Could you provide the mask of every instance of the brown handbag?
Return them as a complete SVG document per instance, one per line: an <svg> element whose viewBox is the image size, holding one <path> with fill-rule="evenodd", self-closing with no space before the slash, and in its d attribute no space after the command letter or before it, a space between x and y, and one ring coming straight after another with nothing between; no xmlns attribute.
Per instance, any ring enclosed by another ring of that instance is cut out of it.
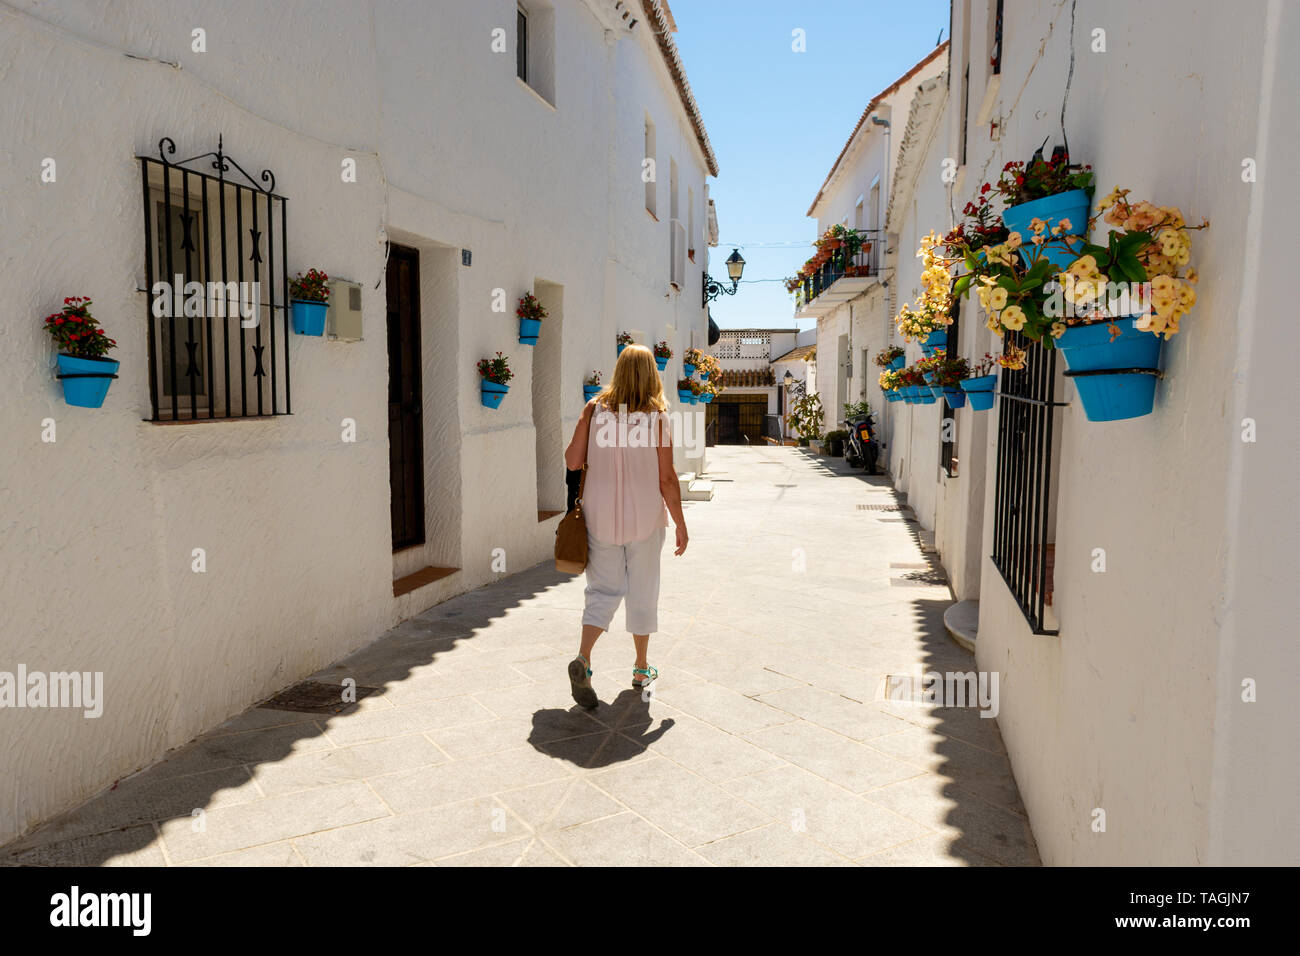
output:
<svg viewBox="0 0 1300 956"><path fill-rule="evenodd" d="M573 574L580 574L585 570L588 556L588 546L586 522L582 512L582 499L587 468L584 462L577 496L573 509L563 516L557 528L555 548L555 562L557 571Z"/></svg>

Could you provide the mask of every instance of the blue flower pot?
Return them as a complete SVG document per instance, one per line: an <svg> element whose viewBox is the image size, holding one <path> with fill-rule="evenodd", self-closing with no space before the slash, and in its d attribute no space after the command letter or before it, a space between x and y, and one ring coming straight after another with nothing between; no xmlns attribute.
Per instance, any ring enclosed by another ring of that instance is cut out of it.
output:
<svg viewBox="0 0 1300 956"><path fill-rule="evenodd" d="M918 404L932 404L937 400L930 387L918 386L916 399Z"/></svg>
<svg viewBox="0 0 1300 956"><path fill-rule="evenodd" d="M305 335L320 336L324 334L327 310L327 303L295 299L291 301L291 313L292 325L295 333Z"/></svg>
<svg viewBox="0 0 1300 956"><path fill-rule="evenodd" d="M887 401L892 403L900 401L902 397L896 389L889 389L891 390L886 390L884 394Z"/></svg>
<svg viewBox="0 0 1300 956"><path fill-rule="evenodd" d="M658 370L663 371L665 370L668 362L668 357L657 357L655 359Z"/></svg>
<svg viewBox="0 0 1300 956"><path fill-rule="evenodd" d="M696 367L695 365L688 363L683 363L683 372L685 377L689 377L694 374Z"/></svg>
<svg viewBox="0 0 1300 956"><path fill-rule="evenodd" d="M709 374L711 373L705 372L700 372L700 380L703 382L707 382L709 379Z"/></svg>
<svg viewBox="0 0 1300 956"><path fill-rule="evenodd" d="M120 363L116 360L104 358L87 358L58 353L56 357L59 377L63 383L65 402L71 406L91 408L101 407Z"/></svg>
<svg viewBox="0 0 1300 956"><path fill-rule="evenodd" d="M890 362L888 368L891 370L896 371L901 370L904 366L905 360L905 356L898 356Z"/></svg>
<svg viewBox="0 0 1300 956"><path fill-rule="evenodd" d="M1076 189L1009 207L1003 211L1003 221L1007 230L1021 233L1022 245L1018 252L1027 266L1033 254L1031 222L1035 217L1048 223L1046 233L1050 238L1050 229L1062 218L1069 218L1075 235L1081 236L1087 222L1090 208L1090 194L1087 190ZM1059 268L1064 269L1074 261L1076 254L1060 246L1053 247L1049 245L1043 252Z"/></svg>
<svg viewBox="0 0 1300 956"><path fill-rule="evenodd" d="M689 401L691 405L696 405L700 403L700 396L692 392L690 395Z"/></svg>
<svg viewBox="0 0 1300 956"><path fill-rule="evenodd" d="M926 383L932 383L935 376L935 372L924 372L923 377Z"/></svg>
<svg viewBox="0 0 1300 956"><path fill-rule="evenodd" d="M932 396L937 399L944 396L945 388L941 385L931 384L929 389Z"/></svg>
<svg viewBox="0 0 1300 956"><path fill-rule="evenodd" d="M714 393L708 392L710 393L702 393L699 397L700 401L705 404L711 403L714 397Z"/></svg>
<svg viewBox="0 0 1300 956"><path fill-rule="evenodd" d="M904 397L907 404L912 405L918 404L919 400L920 386L906 386L904 392Z"/></svg>
<svg viewBox="0 0 1300 956"><path fill-rule="evenodd" d="M621 342L617 344L617 350L616 355L621 355L621 352L627 347L627 343L621 343Z"/></svg>
<svg viewBox="0 0 1300 956"><path fill-rule="evenodd" d="M1153 333L1137 329L1133 318L1115 320L1122 334L1111 342L1108 322L1069 327L1056 343L1069 368L1064 374L1073 381L1088 420L1093 422L1124 420L1151 414L1154 405L1156 377L1152 372L1158 369L1163 339Z"/></svg>
<svg viewBox="0 0 1300 956"><path fill-rule="evenodd" d="M924 355L928 357L933 355L939 349L946 349L948 338L948 334L946 330L933 330L921 343L921 347Z"/></svg>
<svg viewBox="0 0 1300 956"><path fill-rule="evenodd" d="M588 385L584 384L583 386L584 404L596 396L601 390L603 386L597 385Z"/></svg>
<svg viewBox="0 0 1300 956"><path fill-rule="evenodd" d="M690 390L686 389L678 389L678 397L680 402L684 404L689 404L691 400L692 394Z"/></svg>
<svg viewBox="0 0 1300 956"><path fill-rule="evenodd" d="M943 394L950 407L954 409L964 407L966 403L966 394L960 387L943 387Z"/></svg>
<svg viewBox="0 0 1300 956"><path fill-rule="evenodd" d="M541 320L529 318L520 318L519 342L526 345L535 346L538 340L541 329Z"/></svg>
<svg viewBox="0 0 1300 956"><path fill-rule="evenodd" d="M968 396L970 407L974 410L988 410L992 408L994 401L997 376L993 374L963 380L960 384L961 388Z"/></svg>
<svg viewBox="0 0 1300 956"><path fill-rule="evenodd" d="M499 408L508 389L508 385L491 382L485 379L481 379L481 399L482 405L494 409Z"/></svg>

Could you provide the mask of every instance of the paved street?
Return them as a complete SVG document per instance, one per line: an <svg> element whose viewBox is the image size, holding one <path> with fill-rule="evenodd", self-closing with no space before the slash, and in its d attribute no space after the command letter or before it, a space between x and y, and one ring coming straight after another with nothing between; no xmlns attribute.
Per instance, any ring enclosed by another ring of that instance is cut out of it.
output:
<svg viewBox="0 0 1300 956"><path fill-rule="evenodd" d="M545 564L435 607L311 680L377 689L339 714L257 707L2 852L5 862L38 865L611 865L1025 865L1039 862L995 723L972 710L883 699L884 677L974 669L973 658L944 633L941 613L952 601L936 562L928 560L889 485L799 448L712 448L715 498L685 506L693 542L683 559L665 552L660 624L649 654L662 675L651 701L630 689L633 649L620 614L593 654L599 709L585 713L571 702L564 667L576 651L583 579L558 575Z"/></svg>

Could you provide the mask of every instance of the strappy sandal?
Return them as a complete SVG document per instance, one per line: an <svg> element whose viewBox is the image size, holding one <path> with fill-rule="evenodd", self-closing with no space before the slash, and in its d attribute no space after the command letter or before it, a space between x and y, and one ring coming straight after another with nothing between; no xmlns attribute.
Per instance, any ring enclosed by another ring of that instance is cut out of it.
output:
<svg viewBox="0 0 1300 956"><path fill-rule="evenodd" d="M632 686L633 690L641 690L659 678L659 673L655 667L648 665L643 669L634 668L634 675ZM637 675L646 678L642 681L638 682Z"/></svg>
<svg viewBox="0 0 1300 956"><path fill-rule="evenodd" d="M584 708L593 709L598 706L598 698L591 685L590 678L593 673L589 666L589 662L583 655L578 655L568 666L568 674L571 684L571 693L575 702Z"/></svg>

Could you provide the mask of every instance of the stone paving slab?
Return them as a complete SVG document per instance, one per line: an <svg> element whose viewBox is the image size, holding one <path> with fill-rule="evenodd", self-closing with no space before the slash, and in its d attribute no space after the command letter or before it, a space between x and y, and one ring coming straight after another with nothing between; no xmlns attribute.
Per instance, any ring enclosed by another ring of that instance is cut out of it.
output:
<svg viewBox="0 0 1300 956"><path fill-rule="evenodd" d="M709 455L717 482L713 501L685 503L692 545L683 559L665 551L660 632L652 639L650 657L664 675L648 699L630 688L632 649L620 612L592 656L600 707L584 712L570 700L564 667L577 645L583 581L541 565L426 610L366 647L310 677L340 686L346 678L378 691L334 715L253 708L0 851L3 865L456 866L1037 865L1037 853L995 721L970 710L885 699L886 677L975 669L972 656L949 640L942 619L952 599L921 547L916 523L856 505L899 503L888 483L795 448L718 448Z"/></svg>

